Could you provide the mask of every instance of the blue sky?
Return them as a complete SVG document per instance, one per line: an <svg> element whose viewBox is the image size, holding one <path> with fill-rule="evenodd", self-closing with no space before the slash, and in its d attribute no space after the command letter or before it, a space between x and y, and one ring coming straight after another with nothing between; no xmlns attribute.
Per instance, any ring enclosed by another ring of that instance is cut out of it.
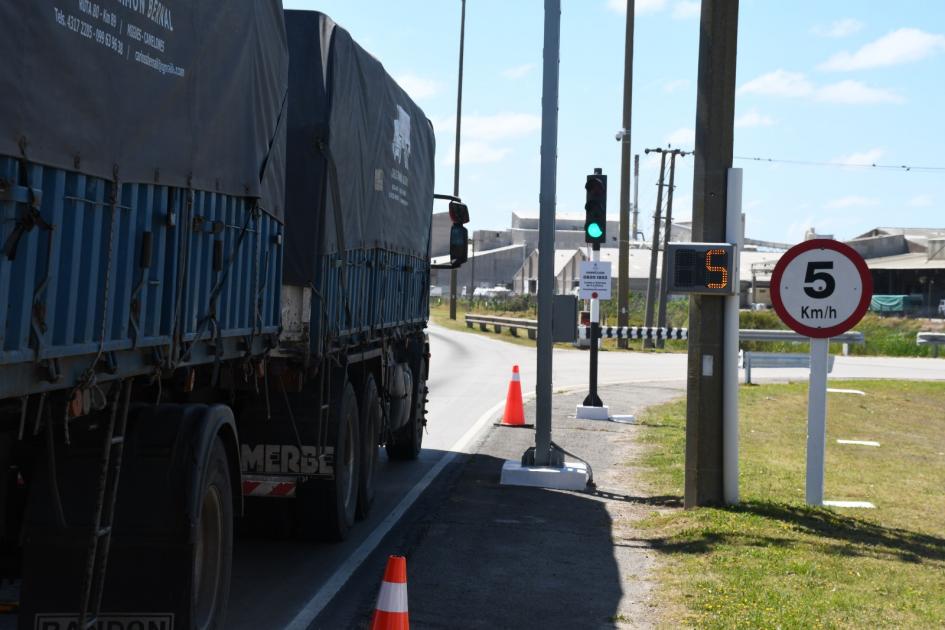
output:
<svg viewBox="0 0 945 630"><path fill-rule="evenodd" d="M945 227L945 171L887 170L846 166L850 164L945 166L945 2L938 0L831 0L740 0L735 155L831 163L820 166L734 161L745 170L743 200L749 237L785 242L798 242L807 226L846 239L877 226ZM474 229L508 227L511 211L534 213L538 210L543 4L542 0L467 0L467 11L460 194L469 205ZM620 154L614 135L621 125L625 0L562 0L557 212L583 212L585 175L600 166L609 177L609 211L616 217L618 206ZM427 113L437 131L437 191L452 191L460 0L284 0L287 8L317 9L331 16L384 64ZM691 150L695 115L699 25L699 0L636 0L632 151L667 145ZM641 155L640 194L641 230L651 233L659 161ZM674 215L681 220L691 216L692 159L678 161Z"/></svg>

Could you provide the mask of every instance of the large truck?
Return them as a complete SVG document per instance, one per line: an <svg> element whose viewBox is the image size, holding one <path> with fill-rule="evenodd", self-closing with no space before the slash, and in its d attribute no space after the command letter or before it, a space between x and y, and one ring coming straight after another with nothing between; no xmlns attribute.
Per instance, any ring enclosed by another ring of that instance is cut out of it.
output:
<svg viewBox="0 0 945 630"><path fill-rule="evenodd" d="M236 527L244 516L280 514L293 536L340 540L373 505L378 458L415 459L422 446L430 355L425 329L427 316L435 138L427 117L376 61L324 14L287 10L276 0L233 3L222 0L34 0L0 3L0 55L9 65L0 81L0 574L20 587L16 608L19 628L223 628ZM453 268L465 261L468 213L459 199L451 199Z"/></svg>

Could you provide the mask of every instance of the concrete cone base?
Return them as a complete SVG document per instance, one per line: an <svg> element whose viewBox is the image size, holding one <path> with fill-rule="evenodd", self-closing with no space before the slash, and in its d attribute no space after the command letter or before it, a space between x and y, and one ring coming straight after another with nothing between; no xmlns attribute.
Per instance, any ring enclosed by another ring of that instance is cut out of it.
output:
<svg viewBox="0 0 945 630"><path fill-rule="evenodd" d="M565 462L564 467L536 466L523 466L520 461L506 460L503 466L500 481L501 485L537 487L542 488L581 491L586 490L588 479L587 465L580 462Z"/></svg>
<svg viewBox="0 0 945 630"><path fill-rule="evenodd" d="M578 405L576 408L576 419L603 420L607 420L610 418L609 409L606 405L601 407Z"/></svg>

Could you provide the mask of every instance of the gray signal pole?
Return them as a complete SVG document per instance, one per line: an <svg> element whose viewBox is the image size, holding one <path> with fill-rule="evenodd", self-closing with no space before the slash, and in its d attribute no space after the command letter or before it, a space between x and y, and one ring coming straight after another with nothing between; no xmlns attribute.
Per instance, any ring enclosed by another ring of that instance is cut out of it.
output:
<svg viewBox="0 0 945 630"><path fill-rule="evenodd" d="M618 276L618 326L623 327L628 326L629 266L629 241L631 237L629 221L630 199L630 171L632 104L633 48L635 0L627 0L623 105L622 128L618 136L621 142L620 214L619 233ZM628 340L622 337L618 342L618 347L627 348ZM632 227L636 232L636 219Z"/></svg>
<svg viewBox="0 0 945 630"><path fill-rule="evenodd" d="M537 466L562 466L564 454L551 452L552 398L551 384L553 355L552 320L554 281L556 190L556 162L558 119L560 26L560 0L545 0L544 7L545 18L544 33L542 96L542 125L541 132L540 165L538 295L538 317L536 407L536 442L533 463Z"/></svg>
<svg viewBox="0 0 945 630"><path fill-rule="evenodd" d="M660 152L661 156L660 171L656 207L654 214L653 238L651 244L651 258L645 306L645 326L650 328L653 324L656 290L657 259L659 248L659 233L661 218L662 195L664 184L666 153L662 148L644 150L646 154L652 151ZM650 339L645 339L644 348L652 348L654 342Z"/></svg>
<svg viewBox="0 0 945 630"><path fill-rule="evenodd" d="M738 19L738 0L702 0L699 53L693 196L693 242L724 242L726 238L728 191L728 171L732 167ZM723 385L724 361L737 361L737 356L723 355L726 337L724 296L692 295L690 303L685 474L685 508L722 504L724 500L723 469Z"/></svg>
<svg viewBox="0 0 945 630"><path fill-rule="evenodd" d="M465 12L466 0L462 0L461 11L461 25L459 59L457 103L455 135L454 177L453 196L459 197L460 142L463 78ZM452 269L450 275L450 297L449 316L451 320L456 320L457 302L457 269Z"/></svg>

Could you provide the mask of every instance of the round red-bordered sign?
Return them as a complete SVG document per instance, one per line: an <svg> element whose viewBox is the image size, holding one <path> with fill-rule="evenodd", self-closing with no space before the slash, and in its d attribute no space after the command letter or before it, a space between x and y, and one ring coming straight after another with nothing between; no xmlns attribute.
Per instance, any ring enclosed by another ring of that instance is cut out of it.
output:
<svg viewBox="0 0 945 630"><path fill-rule="evenodd" d="M773 272L770 286L772 304L779 317L788 327L802 335L815 338L827 338L843 333L857 324L868 310L873 290L871 275L863 258L848 245L831 239L814 239L798 244L786 252L777 263Z"/></svg>

